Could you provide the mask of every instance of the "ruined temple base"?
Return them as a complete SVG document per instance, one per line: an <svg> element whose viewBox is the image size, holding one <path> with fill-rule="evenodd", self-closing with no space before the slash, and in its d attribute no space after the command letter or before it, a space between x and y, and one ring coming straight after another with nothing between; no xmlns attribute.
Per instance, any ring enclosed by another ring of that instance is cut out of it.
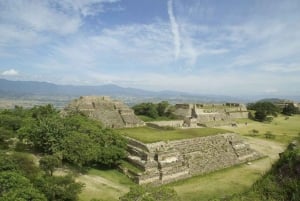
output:
<svg viewBox="0 0 300 201"><path fill-rule="evenodd" d="M261 158L263 155L250 148L249 144L245 144L238 134L228 133L210 136L164 142L163 141L154 143L146 144L143 143L134 139L128 138L128 153L129 151L128 161L133 165L142 171L138 173L130 170L124 169L122 170L133 179L137 184L145 184L149 183L156 184L164 184L201 174L205 174L214 171Z"/></svg>

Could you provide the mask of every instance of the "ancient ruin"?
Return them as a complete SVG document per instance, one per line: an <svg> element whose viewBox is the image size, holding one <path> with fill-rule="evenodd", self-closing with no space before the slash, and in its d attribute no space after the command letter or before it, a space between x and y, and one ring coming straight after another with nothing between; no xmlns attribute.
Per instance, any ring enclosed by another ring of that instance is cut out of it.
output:
<svg viewBox="0 0 300 201"><path fill-rule="evenodd" d="M248 118L248 112L246 106L242 104L236 103L227 103L223 104L175 104L175 111L172 113L180 120L168 121L158 121L146 123L150 126L159 127L167 126L176 127L212 127L226 125L235 124L235 120L241 118Z"/></svg>
<svg viewBox="0 0 300 201"><path fill-rule="evenodd" d="M229 133L227 134L221 134L210 136L164 142L164 141L154 143L146 144L143 143L134 139L128 138L128 153L129 151L128 161L133 165L141 170L141 172L135 172L128 169L123 169L123 171L139 184L153 183L154 184L163 184L190 177L196 175L207 173L217 170L235 165L260 158L261 154L250 148L249 145L245 144L237 134Z"/></svg>
<svg viewBox="0 0 300 201"><path fill-rule="evenodd" d="M241 118L248 118L248 112L246 106L242 104L234 103L226 103L224 104L176 104L175 106L176 110L175 110L174 114L184 120L184 124L189 127L204 126L218 126L232 123L234 119Z"/></svg>
<svg viewBox="0 0 300 201"><path fill-rule="evenodd" d="M120 101L114 100L106 96L98 97L100 96L83 96L78 99L73 100L64 110L66 112L75 111L79 111L91 118L100 121L105 127L112 128L116 128L133 127L142 126L146 124L138 118L134 113L132 109Z"/></svg>
<svg viewBox="0 0 300 201"><path fill-rule="evenodd" d="M203 174L252 160L258 159L261 155L244 143L239 135L231 133L220 134L203 137L196 137L182 140L164 141L146 144L134 139L127 137L128 141L127 149L128 153L127 160L136 171L122 166L122 171L139 184L153 183L154 184L163 184L196 175ZM238 104L206 105L196 104L176 104L174 114L181 118L178 120L156 122L155 126L160 128L165 126L180 127L197 127L222 124L230 122L236 118L248 118L248 113L245 106ZM80 111L91 118L100 121L105 126L111 128L121 128L143 126L146 124L135 116L133 110L123 103L104 96L100 97L92 96L86 96L73 100L64 110L64 112Z"/></svg>

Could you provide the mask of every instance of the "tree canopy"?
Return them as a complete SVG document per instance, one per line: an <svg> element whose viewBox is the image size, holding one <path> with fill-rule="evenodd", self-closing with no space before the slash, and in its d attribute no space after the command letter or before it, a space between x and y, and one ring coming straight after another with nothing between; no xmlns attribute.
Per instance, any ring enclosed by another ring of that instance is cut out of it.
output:
<svg viewBox="0 0 300 201"><path fill-rule="evenodd" d="M170 105L168 101L163 101L156 104L154 103L141 103L134 106L132 108L134 111L136 115L142 115L147 116L151 118L156 119L160 117L173 118L175 117L172 114L173 109L174 111L174 107L171 105Z"/></svg>
<svg viewBox="0 0 300 201"><path fill-rule="evenodd" d="M164 186L156 187L151 186L147 185L149 186L138 186L130 188L130 191L126 194L120 198L120 201L179 201L180 199L177 194L175 190L172 188Z"/></svg>
<svg viewBox="0 0 300 201"><path fill-rule="evenodd" d="M280 110L277 106L270 102L255 102L257 103L248 104L247 108L250 110L255 110L255 114L254 119L258 121L265 121L267 120L267 116L271 115L272 116L277 116L277 115L280 111Z"/></svg>
<svg viewBox="0 0 300 201"><path fill-rule="evenodd" d="M126 140L116 131L102 127L101 123L91 120L80 113L76 112L63 116L60 112L51 105L37 106L30 109L24 109L20 106L13 109L0 111L0 184L0 201L21 200L45 201L47 200L76 201L83 185L77 182L70 176L53 176L54 169L61 165L62 161L81 167L83 166L96 165L114 166L120 162L126 155ZM12 137L17 137L19 141L15 145L22 144L36 153L43 155L39 162L39 167L29 153L14 152L15 147L7 143Z"/></svg>
<svg viewBox="0 0 300 201"><path fill-rule="evenodd" d="M283 114L286 115L290 116L294 114L298 114L299 112L299 108L295 107L293 103L289 103L285 105L282 111Z"/></svg>

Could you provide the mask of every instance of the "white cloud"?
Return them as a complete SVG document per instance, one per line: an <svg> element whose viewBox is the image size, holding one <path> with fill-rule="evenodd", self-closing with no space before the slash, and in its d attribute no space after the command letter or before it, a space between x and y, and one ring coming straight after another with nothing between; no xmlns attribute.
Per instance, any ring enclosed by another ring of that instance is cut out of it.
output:
<svg viewBox="0 0 300 201"><path fill-rule="evenodd" d="M56 3L68 10L73 10L80 13L81 15L86 16L90 16L95 15L101 12L104 12L105 10L103 6L104 3L114 3L120 1L118 0L56 0ZM119 10L123 10L121 9L116 9ZM116 7L119 8L121 7Z"/></svg>
<svg viewBox="0 0 300 201"><path fill-rule="evenodd" d="M8 70L7 70L1 73L1 75L6 76L18 76L19 74L19 72L14 69L10 69Z"/></svg>
<svg viewBox="0 0 300 201"><path fill-rule="evenodd" d="M102 12L105 12L103 5L105 3L114 3L119 0L20 0L16 1L6 0L0 0L0 46L18 46L31 44L33 46L45 42L52 42L58 39L56 36L64 36L78 33L81 27L85 22L85 16L95 15Z"/></svg>
<svg viewBox="0 0 300 201"><path fill-rule="evenodd" d="M1 6L0 19L5 20L5 22L15 26L21 30L30 30L36 32L51 32L62 35L67 34L73 33L77 31L81 24L81 20L78 14L74 13L69 13L63 12L54 7L53 2L55 1L46 1L32 0L26 1L22 0L18 1L10 1L4 0L0 5Z"/></svg>
<svg viewBox="0 0 300 201"><path fill-rule="evenodd" d="M98 36L78 37L68 42L54 46L52 52L53 52L56 64L51 66L58 66L57 64L64 65L67 69L69 65L73 68L103 68L117 64L116 68L121 68L127 64L144 66L149 65L153 66L158 65L163 65L158 68L160 68L172 62L172 36L170 35L170 31L166 23L157 22L157 23L146 25L139 25L135 24L126 26L119 26L109 29L104 29ZM46 66L49 61L47 61L42 65Z"/></svg>
<svg viewBox="0 0 300 201"><path fill-rule="evenodd" d="M260 66L259 69L263 71L275 73L295 73L300 72L300 62L298 63L290 63L286 64L282 63L267 63Z"/></svg>
<svg viewBox="0 0 300 201"><path fill-rule="evenodd" d="M174 49L175 58L177 59L179 57L180 51L180 36L178 24L177 25L176 19L173 12L173 2L174 1L170 0L168 2L168 13L171 25L172 34L173 34L174 47L175 51Z"/></svg>

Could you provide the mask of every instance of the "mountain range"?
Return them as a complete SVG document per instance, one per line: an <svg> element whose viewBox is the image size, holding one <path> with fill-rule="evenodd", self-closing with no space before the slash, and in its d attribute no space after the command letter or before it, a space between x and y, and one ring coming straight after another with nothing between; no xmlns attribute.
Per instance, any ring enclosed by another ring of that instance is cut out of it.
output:
<svg viewBox="0 0 300 201"><path fill-rule="evenodd" d="M60 85L47 82L31 81L14 81L0 78L0 99L27 100L42 100L45 102L48 100L63 100L65 103L72 99L82 96L94 95L99 96L109 96L121 100L130 105L142 102L156 102L166 100L172 103L194 102L211 103L237 102L242 103L255 102L255 101L267 98L276 100L277 98L281 99L287 99L296 101L300 101L300 96L297 95L286 97L281 96L276 98L263 95L259 96L237 97L220 95L204 94L195 94L184 92L167 90L169 91L152 91L135 88L123 87L112 84L93 86Z"/></svg>
<svg viewBox="0 0 300 201"><path fill-rule="evenodd" d="M134 88L123 87L111 84L106 85L92 86L59 85L51 83L46 82L30 81L13 81L4 79L0 79L0 98L12 99L16 99L20 98L25 99L33 99L37 97L47 99L47 97L51 97L52 100L54 96L55 97L68 97L69 99L74 98L81 96L94 95L109 96L120 99L128 103L134 102L133 103L145 101L154 101L167 100L171 102L177 103L182 102L246 102L247 100L242 99L228 96L216 95L201 95L177 91L152 91Z"/></svg>

